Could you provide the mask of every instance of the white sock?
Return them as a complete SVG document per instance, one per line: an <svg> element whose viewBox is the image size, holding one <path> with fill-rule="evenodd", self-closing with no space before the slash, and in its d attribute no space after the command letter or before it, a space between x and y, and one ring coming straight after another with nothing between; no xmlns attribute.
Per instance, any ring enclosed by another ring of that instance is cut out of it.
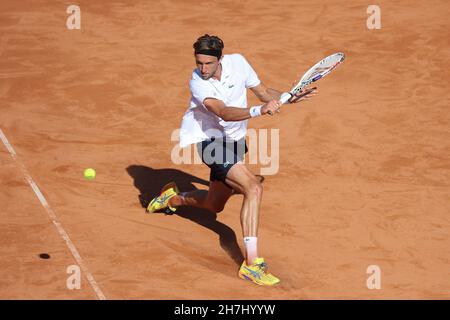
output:
<svg viewBox="0 0 450 320"><path fill-rule="evenodd" d="M247 264L249 265L253 263L254 259L255 259L258 257L257 248L257 237L244 237L244 243L246 254L247 260Z"/></svg>

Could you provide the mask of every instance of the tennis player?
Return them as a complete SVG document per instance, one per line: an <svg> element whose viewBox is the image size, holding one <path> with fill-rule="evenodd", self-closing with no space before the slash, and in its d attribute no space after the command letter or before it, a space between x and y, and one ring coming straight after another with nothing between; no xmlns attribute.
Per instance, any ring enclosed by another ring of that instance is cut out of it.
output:
<svg viewBox="0 0 450 320"><path fill-rule="evenodd" d="M196 190L188 192L180 192L174 182L167 184L158 196L150 202L147 211L152 212L161 211L174 212L178 206L192 206L206 209L215 212L221 212L232 193L242 194L244 198L240 214L242 230L244 238L245 258L238 272L240 278L251 281L259 285L276 285L280 280L270 273L264 259L259 256L257 242L259 213L263 190L260 180L242 163L247 147L245 139L248 119L268 115L272 116L280 111L281 102L279 100L282 92L269 88L261 82L253 68L241 54L223 54L224 43L220 38L206 34L194 42L194 55L197 68L193 71L190 83L191 100L190 105L183 118L180 133L180 147L196 144L203 162L211 169L209 190ZM247 108L247 89L250 89L264 104ZM302 91L288 101L295 103L314 95L317 88Z"/></svg>

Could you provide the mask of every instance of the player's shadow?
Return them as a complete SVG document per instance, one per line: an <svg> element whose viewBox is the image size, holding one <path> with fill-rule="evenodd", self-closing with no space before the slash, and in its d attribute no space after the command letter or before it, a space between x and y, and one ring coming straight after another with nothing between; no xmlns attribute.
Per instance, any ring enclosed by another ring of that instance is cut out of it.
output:
<svg viewBox="0 0 450 320"><path fill-rule="evenodd" d="M138 197L141 204L145 209L150 200L157 196L164 185L171 181L175 181L180 191L189 191L199 189L192 183L198 183L208 187L210 182L176 169L155 169L140 165L132 165L126 168L127 172L134 180L134 186L138 189L140 193ZM193 207L184 206L177 208L175 214L181 217L192 221L202 226L211 230L219 235L220 245L234 261L237 265L241 264L244 258L238 245L235 232L231 228L217 220L217 214L204 209L195 208Z"/></svg>

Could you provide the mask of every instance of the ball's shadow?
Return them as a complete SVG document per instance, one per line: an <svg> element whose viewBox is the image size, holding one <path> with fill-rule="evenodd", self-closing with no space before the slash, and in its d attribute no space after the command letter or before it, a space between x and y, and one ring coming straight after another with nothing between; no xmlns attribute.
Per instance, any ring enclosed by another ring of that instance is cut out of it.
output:
<svg viewBox="0 0 450 320"><path fill-rule="evenodd" d="M209 181L199 178L179 170L173 169L154 169L146 166L138 165L132 165L126 168L127 172L134 180L134 186L138 189L140 193L138 197L141 204L145 209L150 200L157 196L164 185L171 181L175 181L181 192L199 189L192 183L196 183L204 185L206 189L209 185ZM241 250L238 245L235 232L231 228L217 220L217 214L207 210L191 207L184 206L178 208L175 214L181 217L189 220L209 229L219 235L220 246L222 247L238 266L244 259Z"/></svg>

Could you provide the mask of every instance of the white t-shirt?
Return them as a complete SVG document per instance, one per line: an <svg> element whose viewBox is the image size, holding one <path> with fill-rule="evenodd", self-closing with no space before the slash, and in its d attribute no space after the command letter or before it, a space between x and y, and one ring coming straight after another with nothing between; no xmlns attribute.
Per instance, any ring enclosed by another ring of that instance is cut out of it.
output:
<svg viewBox="0 0 450 320"><path fill-rule="evenodd" d="M247 127L247 120L241 121L225 121L208 110L203 103L206 98L214 98L223 101L226 106L247 108L247 93L246 89L254 87L261 83L256 73L243 56L239 54L231 54L229 55L224 55L221 62L222 68L221 81L211 78L207 80L203 80L197 68L194 70L189 84L191 93L190 105L183 117L180 133L180 146L183 147L214 137L218 138L222 137L236 141L246 136Z"/></svg>

